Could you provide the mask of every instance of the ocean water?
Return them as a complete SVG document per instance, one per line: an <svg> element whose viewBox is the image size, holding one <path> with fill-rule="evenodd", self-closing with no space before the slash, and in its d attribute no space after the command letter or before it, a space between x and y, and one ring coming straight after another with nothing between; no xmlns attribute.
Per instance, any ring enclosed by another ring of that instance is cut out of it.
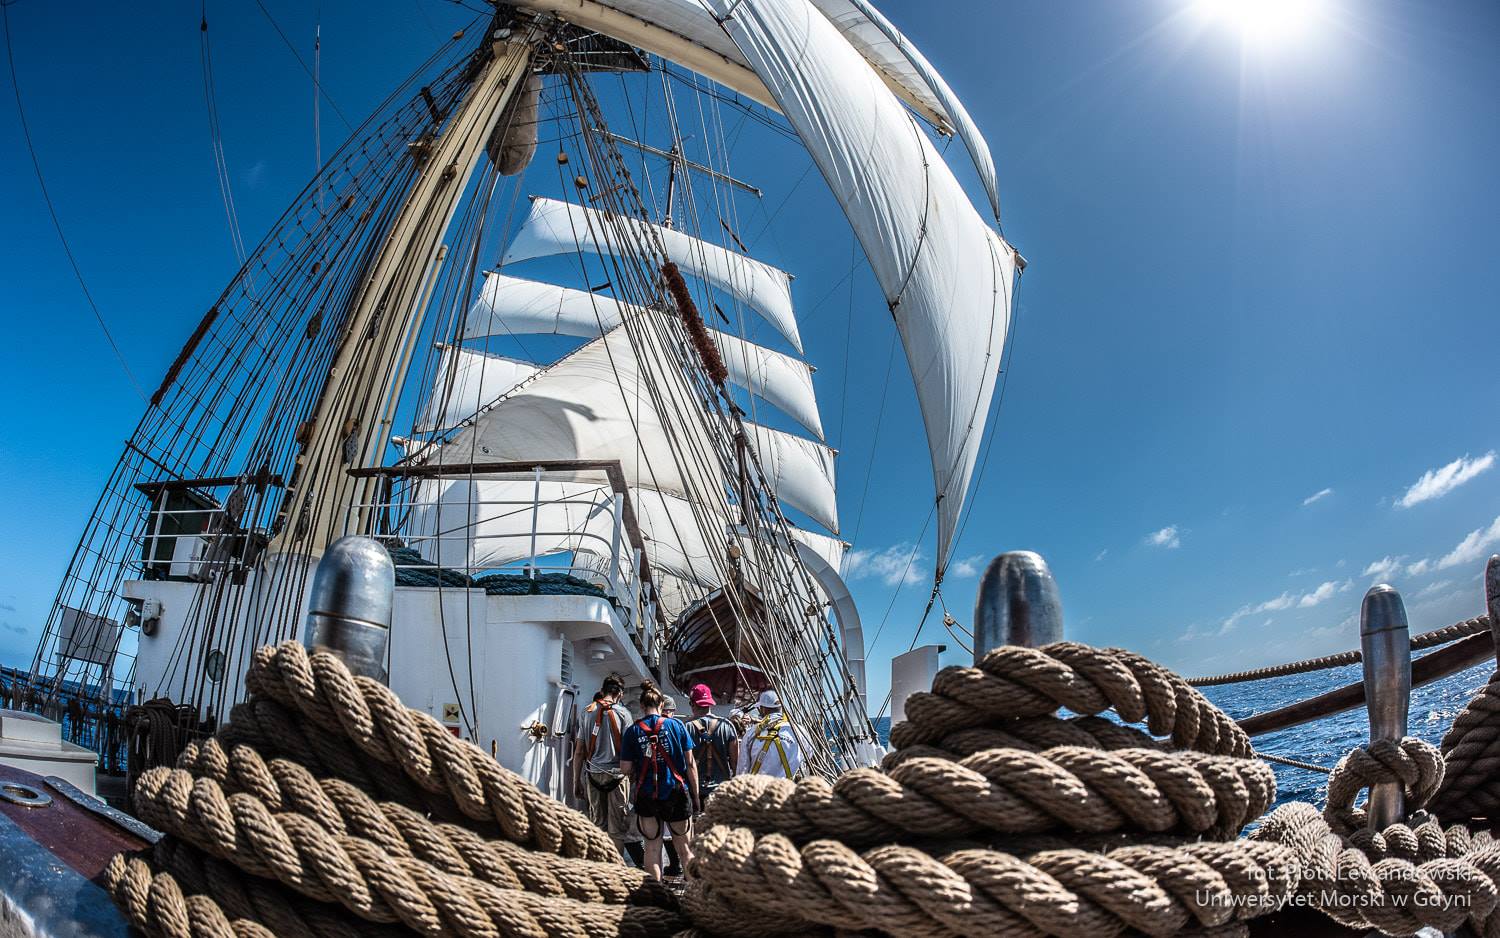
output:
<svg viewBox="0 0 1500 938"><path fill-rule="evenodd" d="M1368 741L1369 731L1366 711L1360 707L1300 726L1253 738L1257 751L1332 768L1347 751ZM1243 684L1204 688L1204 695L1236 719L1272 710L1362 679L1362 666L1357 664L1335 669ZM1454 720L1477 690L1485 685L1494 670L1494 663L1485 663L1438 682L1417 689L1412 693L1408 733L1437 745ZM1322 806L1326 792L1327 775L1272 763L1277 779L1277 804L1304 800ZM886 716L875 725L883 743L888 745L890 720Z"/></svg>

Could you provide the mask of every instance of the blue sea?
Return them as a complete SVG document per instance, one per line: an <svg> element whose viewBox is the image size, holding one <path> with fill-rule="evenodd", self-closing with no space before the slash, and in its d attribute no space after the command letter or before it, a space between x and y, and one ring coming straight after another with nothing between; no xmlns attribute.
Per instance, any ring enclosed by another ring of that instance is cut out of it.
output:
<svg viewBox="0 0 1500 938"><path fill-rule="evenodd" d="M1294 728L1255 737L1253 742L1258 751L1332 768L1347 751L1366 742L1370 736L1366 711L1360 707ZM1243 684L1204 688L1204 695L1236 719L1278 708L1362 679L1362 666L1357 664L1341 668ZM1412 692L1408 733L1437 745L1454 720L1478 689L1485 685L1494 670L1494 663L1485 663ZM1290 801L1307 801L1321 806L1325 796L1327 775L1274 764L1278 787L1278 804ZM888 744L890 718L883 718L875 725L883 743Z"/></svg>

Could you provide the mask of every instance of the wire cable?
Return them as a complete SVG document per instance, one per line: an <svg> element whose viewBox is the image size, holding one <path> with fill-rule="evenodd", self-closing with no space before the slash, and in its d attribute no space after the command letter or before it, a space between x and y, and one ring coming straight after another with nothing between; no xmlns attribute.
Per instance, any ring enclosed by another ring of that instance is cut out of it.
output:
<svg viewBox="0 0 1500 938"><path fill-rule="evenodd" d="M10 75L22 130L40 190L69 263L97 323L130 383L138 396L145 402L148 398L125 358L90 291L66 236L45 180L29 127L17 74L13 49L9 12L10 4L0 5L3 16L6 49Z"/></svg>

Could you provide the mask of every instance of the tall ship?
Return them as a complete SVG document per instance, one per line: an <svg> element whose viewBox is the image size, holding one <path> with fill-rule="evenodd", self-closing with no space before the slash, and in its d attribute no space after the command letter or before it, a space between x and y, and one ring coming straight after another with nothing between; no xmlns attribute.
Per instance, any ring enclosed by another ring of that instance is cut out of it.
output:
<svg viewBox="0 0 1500 938"><path fill-rule="evenodd" d="M218 727L240 699L254 648L302 636L312 573L328 546L347 534L367 535L386 547L397 570L387 667L392 690L556 797L565 798L573 715L608 674L679 690L704 682L727 707L776 688L799 735L808 770L828 777L877 759L860 616L844 583L836 468L800 335L796 273L758 260L749 209L756 199L756 136L794 139L843 211L829 231L853 230L887 306L858 310L852 329L896 329L910 370L929 452L937 598L984 442L1022 259L1000 232L996 173L987 143L939 72L888 19L864 0L534 0L496 5L436 52L347 138L213 301L161 380L86 523L28 673L10 682L13 702L67 714L72 738L103 753L105 770L137 776Z"/></svg>

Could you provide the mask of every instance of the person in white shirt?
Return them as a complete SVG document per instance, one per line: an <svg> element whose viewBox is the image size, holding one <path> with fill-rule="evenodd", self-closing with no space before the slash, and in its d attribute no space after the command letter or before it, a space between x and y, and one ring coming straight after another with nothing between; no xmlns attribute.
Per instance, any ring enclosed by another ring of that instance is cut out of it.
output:
<svg viewBox="0 0 1500 938"><path fill-rule="evenodd" d="M758 719L747 730L740 744L739 770L743 774L759 774L771 777L796 778L801 766L800 749L793 728L784 713L776 691L768 689L762 692L757 703Z"/></svg>

